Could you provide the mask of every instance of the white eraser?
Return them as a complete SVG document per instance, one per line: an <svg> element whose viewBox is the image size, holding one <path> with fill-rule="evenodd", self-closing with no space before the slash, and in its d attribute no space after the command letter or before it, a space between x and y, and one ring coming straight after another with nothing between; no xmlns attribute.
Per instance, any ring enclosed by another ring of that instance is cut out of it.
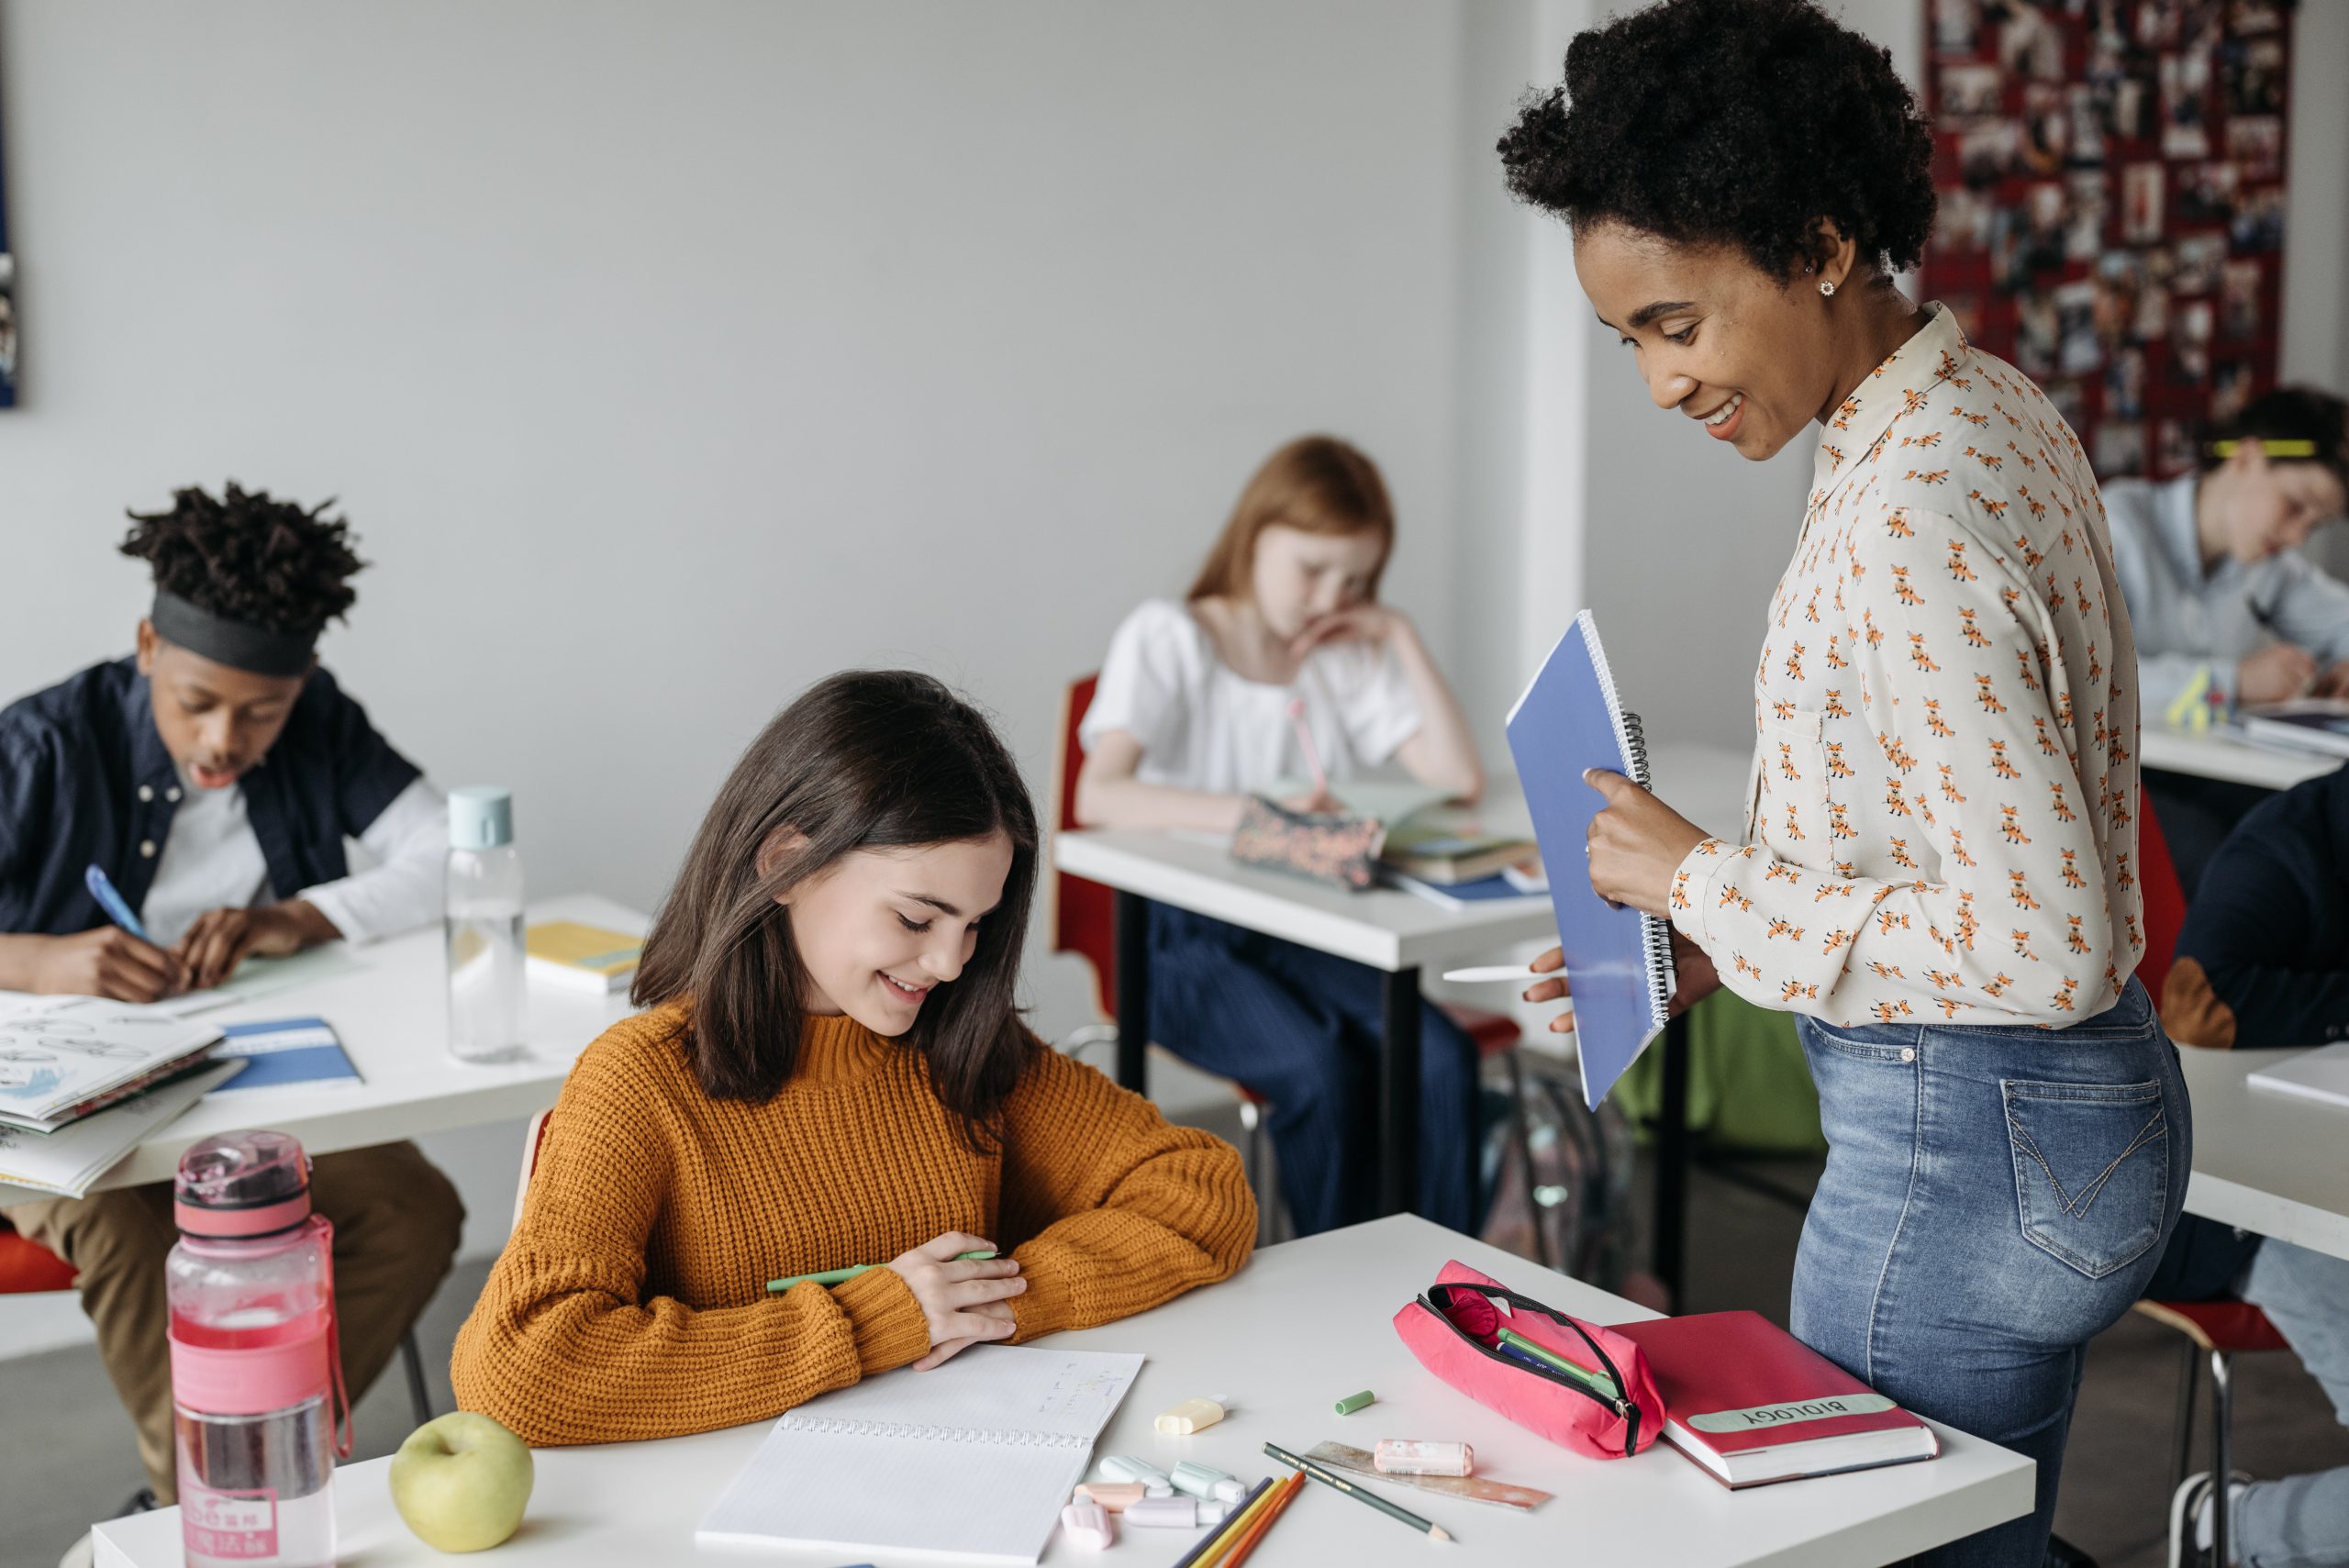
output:
<svg viewBox="0 0 2349 1568"><path fill-rule="evenodd" d="M1196 1500L1186 1496L1170 1496L1163 1497L1147 1497L1128 1507L1121 1516L1130 1526L1140 1528L1164 1528L1186 1529L1196 1528L1200 1522L1200 1510Z"/></svg>

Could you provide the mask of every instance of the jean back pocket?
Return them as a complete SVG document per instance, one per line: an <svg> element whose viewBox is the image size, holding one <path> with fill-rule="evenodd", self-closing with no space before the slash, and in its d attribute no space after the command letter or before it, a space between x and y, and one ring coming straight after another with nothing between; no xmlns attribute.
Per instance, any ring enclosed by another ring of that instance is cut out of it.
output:
<svg viewBox="0 0 2349 1568"><path fill-rule="evenodd" d="M2143 1256L2159 1238L2168 1200L2169 1141L2160 1083L2091 1084L2004 1080L2001 1085L2010 1139L2021 1227L2028 1240L2091 1279L2100 1279Z"/></svg>

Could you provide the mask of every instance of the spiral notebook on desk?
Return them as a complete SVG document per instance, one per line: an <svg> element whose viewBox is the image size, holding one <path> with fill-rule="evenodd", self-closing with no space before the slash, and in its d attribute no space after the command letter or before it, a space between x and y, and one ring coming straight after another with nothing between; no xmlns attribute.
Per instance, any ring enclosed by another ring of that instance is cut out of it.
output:
<svg viewBox="0 0 2349 1568"><path fill-rule="evenodd" d="M1140 1355L982 1344L926 1373L901 1368L811 1400L780 1417L747 1465L696 1528L698 1543L821 1549L850 1555L906 1553L952 1561L1033 1564L1042 1552L1070 1493L1085 1473L1093 1445L1130 1388L1144 1359Z"/></svg>
<svg viewBox="0 0 2349 1568"><path fill-rule="evenodd" d="M1620 772L1645 788L1651 781L1639 716L1624 711L1590 610L1585 609L1553 650L1508 715L1506 731L1550 879L1549 889L1572 995L1581 1079L1586 1102L1593 1110L1665 1022L1675 984L1669 924L1631 908L1610 908L1583 874L1589 826L1606 801L1582 779L1586 769Z"/></svg>

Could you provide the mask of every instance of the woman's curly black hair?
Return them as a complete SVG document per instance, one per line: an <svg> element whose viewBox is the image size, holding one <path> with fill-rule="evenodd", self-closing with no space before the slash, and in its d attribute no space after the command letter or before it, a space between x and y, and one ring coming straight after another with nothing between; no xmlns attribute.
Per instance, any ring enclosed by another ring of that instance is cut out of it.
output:
<svg viewBox="0 0 2349 1568"><path fill-rule="evenodd" d="M1580 227L1613 221L1681 243L1732 245L1780 283L1824 250L1817 227L1825 218L1854 240L1860 259L1887 272L1916 265L1934 218L1932 128L1884 50L1836 23L1809 0L1666 0L1575 36L1566 53L1564 86L1529 95L1517 123L1497 144L1511 193Z"/></svg>
<svg viewBox="0 0 2349 1568"><path fill-rule="evenodd" d="M195 486L175 491L171 510L151 514L128 513L134 524L120 547L121 554L150 562L156 586L212 614L291 636L315 637L330 619L344 616L357 596L346 581L366 564L353 552L348 523L323 517L332 499L309 509L271 497L265 491L245 492L231 481L219 500Z"/></svg>

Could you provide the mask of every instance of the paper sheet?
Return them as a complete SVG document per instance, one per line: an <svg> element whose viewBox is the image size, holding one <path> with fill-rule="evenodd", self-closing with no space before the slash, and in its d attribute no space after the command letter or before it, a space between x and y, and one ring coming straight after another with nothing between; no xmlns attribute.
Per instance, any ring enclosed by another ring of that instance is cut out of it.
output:
<svg viewBox="0 0 2349 1568"><path fill-rule="evenodd" d="M1140 1355L979 1345L929 1373L900 1369L811 1401L785 1415L696 1529L696 1540L831 1549L845 1553L907 1552L967 1561L1033 1563L1040 1558L1072 1488L1085 1474L1093 1443L1127 1393L1143 1361Z"/></svg>
<svg viewBox="0 0 2349 1568"><path fill-rule="evenodd" d="M229 980L219 986L168 998L154 1005L157 1010L185 1017L235 1003L252 1000L289 989L331 980L361 971L364 966L351 955L345 943L332 942L282 957L261 957L245 960Z"/></svg>

